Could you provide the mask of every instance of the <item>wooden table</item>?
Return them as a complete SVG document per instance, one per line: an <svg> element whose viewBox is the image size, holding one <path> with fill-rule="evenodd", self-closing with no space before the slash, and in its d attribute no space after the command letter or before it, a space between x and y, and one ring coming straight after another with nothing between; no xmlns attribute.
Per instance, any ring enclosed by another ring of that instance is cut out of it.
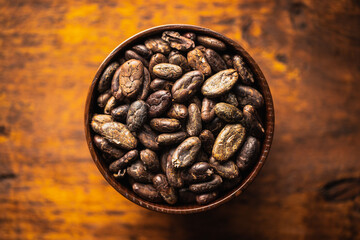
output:
<svg viewBox="0 0 360 240"><path fill-rule="evenodd" d="M158 0L86 1L2 0L0 4L0 140L0 239L236 239L360 239L360 80L360 3L355 0L310 1L224 0L179 0L172 3ZM108 185L92 162L85 140L83 126L83 109L88 88L100 63L121 41L146 28L167 23L185 23L208 27L238 41L256 60L267 78L273 95L276 113L276 132L270 156L261 173L245 193L236 199L212 211L191 216L166 215L144 209L128 201Z"/></svg>

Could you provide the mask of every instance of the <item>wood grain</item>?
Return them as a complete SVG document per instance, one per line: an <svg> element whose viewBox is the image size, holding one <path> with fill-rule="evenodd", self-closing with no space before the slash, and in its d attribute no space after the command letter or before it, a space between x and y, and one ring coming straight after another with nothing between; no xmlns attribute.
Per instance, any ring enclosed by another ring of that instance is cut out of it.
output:
<svg viewBox="0 0 360 240"><path fill-rule="evenodd" d="M167 2L158 0L138 1L26 1L0 1L0 171L0 239L241 239L359 239L360 213L359 181L360 111L360 4L354 0L309 1L261 0L253 1L239 0L207 1L203 0ZM191 216L174 216L151 212L128 201L108 185L93 163L86 145L83 128L83 111L87 91L100 63L121 41L146 28L167 23L181 23L199 25L213 29L239 42L255 59L267 78L274 100L276 121L275 136L269 159L260 174L243 195L219 208L208 212Z"/></svg>

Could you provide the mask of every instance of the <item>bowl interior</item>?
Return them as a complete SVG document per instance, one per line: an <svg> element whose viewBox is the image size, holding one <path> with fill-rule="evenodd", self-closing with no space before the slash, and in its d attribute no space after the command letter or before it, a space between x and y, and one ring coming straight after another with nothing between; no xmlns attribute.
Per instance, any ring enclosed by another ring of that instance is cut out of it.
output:
<svg viewBox="0 0 360 240"><path fill-rule="evenodd" d="M142 31L126 40L114 49L102 63L99 67L90 87L86 101L85 112L85 126L86 138L90 152L95 163L99 170L110 185L129 200L139 205L155 211L167 213L182 214L194 213L208 210L220 205L241 194L244 189L251 183L262 167L268 155L272 141L274 129L274 111L272 98L269 87L263 74L258 66L248 53L236 42L212 30L196 26L188 25L163 25ZM241 182L239 185L214 201L206 205L197 205L171 206L149 202L139 197L126 185L121 184L113 177L104 161L100 152L94 145L93 140L94 133L90 127L91 117L97 110L97 106L96 102L97 98L96 87L102 73L109 63L117 59L124 54L125 50L138 43L143 43L147 37L159 35L165 30L172 30L182 32L193 32L200 35L206 35L217 38L225 43L232 54L238 54L242 56L253 73L257 84L257 89L262 93L265 103L263 108L259 112L265 128L265 136L262 142L261 152L258 160L249 173Z"/></svg>

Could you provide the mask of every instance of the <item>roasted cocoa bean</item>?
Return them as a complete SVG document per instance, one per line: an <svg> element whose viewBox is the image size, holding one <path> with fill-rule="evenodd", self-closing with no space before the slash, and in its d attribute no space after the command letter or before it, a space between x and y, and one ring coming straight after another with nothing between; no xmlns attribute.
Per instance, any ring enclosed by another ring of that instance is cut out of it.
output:
<svg viewBox="0 0 360 240"><path fill-rule="evenodd" d="M243 114L239 109L232 105L227 103L219 102L221 103L217 103L214 108L215 114L221 119L227 122L232 123L238 122L243 118Z"/></svg>
<svg viewBox="0 0 360 240"><path fill-rule="evenodd" d="M162 63L155 65L153 68L153 72L155 75L156 76L162 79L171 80L175 80L179 78L182 74L182 68L179 66L174 64L166 63Z"/></svg>
<svg viewBox="0 0 360 240"><path fill-rule="evenodd" d="M201 89L202 94L207 97L212 98L219 97L224 94L225 94L231 90L231 89L235 84L238 78L238 76L237 72L233 69L228 69L219 72L207 79L203 85Z"/></svg>
<svg viewBox="0 0 360 240"><path fill-rule="evenodd" d="M187 136L188 135L184 132L177 132L175 133L167 133L161 134L157 136L156 141L160 144L158 145L164 146L176 144L182 142Z"/></svg>
<svg viewBox="0 0 360 240"><path fill-rule="evenodd" d="M152 183L152 180L154 176L154 174L147 170L147 169L144 164L140 161L136 161L136 162L127 167L127 174L137 182L146 183Z"/></svg>
<svg viewBox="0 0 360 240"><path fill-rule="evenodd" d="M116 97L110 97L105 106L104 111L105 114L110 114L113 108L114 109L116 107L117 103L116 99L114 98Z"/></svg>
<svg viewBox="0 0 360 240"><path fill-rule="evenodd" d="M126 62L120 67L119 84L119 88L121 88L122 92L122 94L126 97L131 98L136 96L139 92L143 83L144 71L144 67L142 62L138 60L131 59Z"/></svg>
<svg viewBox="0 0 360 240"><path fill-rule="evenodd" d="M187 53L187 58L188 62L191 68L195 70L198 70L206 77L210 76L212 72L211 69L211 68L204 55L202 51L197 48L196 48Z"/></svg>
<svg viewBox="0 0 360 240"><path fill-rule="evenodd" d="M145 149L140 152L140 159L148 170L152 172L156 172L160 170L160 163L157 154L153 151L149 149Z"/></svg>
<svg viewBox="0 0 360 240"><path fill-rule="evenodd" d="M176 193L174 188L170 186L165 175L163 174L157 174L153 179L153 184L162 197L167 203L172 205L176 203L177 202L177 198Z"/></svg>
<svg viewBox="0 0 360 240"><path fill-rule="evenodd" d="M201 114L200 110L196 104L193 103L189 105L188 110L188 120L186 126L186 130L189 136L198 136L200 133L202 129Z"/></svg>
<svg viewBox="0 0 360 240"><path fill-rule="evenodd" d="M201 146L201 142L199 138L197 137L189 137L180 144L176 149L172 156L172 163L175 168L182 168L187 167L191 165L195 162L196 158Z"/></svg>
<svg viewBox="0 0 360 240"><path fill-rule="evenodd" d="M115 121L119 121L121 122L126 121L127 116L130 105L129 104L125 104L117 107L113 109L112 108L111 115Z"/></svg>
<svg viewBox="0 0 360 240"><path fill-rule="evenodd" d="M212 168L214 168L217 173L218 174L223 178L229 179L233 179L238 177L239 175L239 170L236 164L232 161L228 161L222 164L215 160L215 158L211 157L209 161L210 164Z"/></svg>
<svg viewBox="0 0 360 240"><path fill-rule="evenodd" d="M231 92L228 93L224 95L220 98L221 100L222 101L232 105L236 107L238 107L239 104L237 98L235 94Z"/></svg>
<svg viewBox="0 0 360 240"><path fill-rule="evenodd" d="M193 41L197 40L196 39L196 34L192 32L188 32L184 34L183 35L183 36L192 40Z"/></svg>
<svg viewBox="0 0 360 240"><path fill-rule="evenodd" d="M147 118L148 112L148 106L145 102L141 100L137 100L130 105L127 115L127 126L130 131L137 131L143 125Z"/></svg>
<svg viewBox="0 0 360 240"><path fill-rule="evenodd" d="M185 74L179 79L175 82L171 90L174 101L180 103L184 102L196 94L204 80L204 75L199 71L192 71Z"/></svg>
<svg viewBox="0 0 360 240"><path fill-rule="evenodd" d="M218 194L217 192L210 192L212 193L207 193L199 195L196 196L196 202L201 205L205 205L211 202L217 198Z"/></svg>
<svg viewBox="0 0 360 240"><path fill-rule="evenodd" d="M173 103L168 112L167 111L167 116L171 118L174 118L180 120L186 119L188 115L188 110L186 106L182 104Z"/></svg>
<svg viewBox="0 0 360 240"><path fill-rule="evenodd" d="M249 85L253 85L255 82L253 75L250 70L247 66L242 57L238 55L235 55L233 58L233 63L234 67L238 73L239 75L240 81L244 84Z"/></svg>
<svg viewBox="0 0 360 240"><path fill-rule="evenodd" d="M167 63L168 61L168 60L164 55L160 53L157 53L153 55L150 60L149 65L149 71L153 79L154 77L155 79L155 75L153 73L153 67L158 64L163 63Z"/></svg>
<svg viewBox="0 0 360 240"><path fill-rule="evenodd" d="M176 49L180 51L187 51L190 49L194 48L195 46L194 42L191 39L181 36L180 33L173 31L164 31L162 35L162 39L170 44L171 47Z"/></svg>
<svg viewBox="0 0 360 240"><path fill-rule="evenodd" d="M121 69L121 67L119 67L114 74L113 78L112 79L111 86L111 90L112 94L117 100L122 101L124 98L124 96L120 87L119 86L119 77Z"/></svg>
<svg viewBox="0 0 360 240"><path fill-rule="evenodd" d="M127 166L131 164L136 160L137 160L138 156L139 155L138 150L132 150L128 152L123 156L119 159L110 164L109 169L111 172L116 173L121 169L123 169L127 167Z"/></svg>
<svg viewBox="0 0 360 240"><path fill-rule="evenodd" d="M117 62L113 62L107 67L101 76L97 89L99 93L103 93L104 92L110 88L111 81L115 72L119 66L119 63Z"/></svg>
<svg viewBox="0 0 360 240"><path fill-rule="evenodd" d="M202 121L207 122L209 122L213 120L215 116L215 113L214 108L216 104L215 101L212 100L205 97L206 98L203 98L201 110L201 117Z"/></svg>
<svg viewBox="0 0 360 240"><path fill-rule="evenodd" d="M156 151L160 149L159 144L156 140L157 135L156 134L156 133L152 131L150 127L148 125L144 125L142 129L139 131L138 136L137 136L141 144L150 149Z"/></svg>
<svg viewBox="0 0 360 240"><path fill-rule="evenodd" d="M215 138L213 134L210 130L205 129L200 133L199 138L201 141L201 145L205 152L210 155L212 154L212 150L215 140Z"/></svg>
<svg viewBox="0 0 360 240"><path fill-rule="evenodd" d="M137 45L133 46L132 49L134 51L141 56L147 59L151 57L152 53L152 51L145 47L147 46L140 44Z"/></svg>
<svg viewBox="0 0 360 240"><path fill-rule="evenodd" d="M222 54L222 57L228 68L234 68L233 65L232 57L228 54L224 54L223 56Z"/></svg>
<svg viewBox="0 0 360 240"><path fill-rule="evenodd" d="M192 184L189 186L189 190L195 193L201 193L210 192L215 190L220 186L222 182L222 178L218 175L214 174L211 181L199 183Z"/></svg>
<svg viewBox="0 0 360 240"><path fill-rule="evenodd" d="M189 65L187 60L183 55L179 54L175 54L170 57L170 54L169 57L169 63L177 65L181 67L184 73L191 71L191 67Z"/></svg>
<svg viewBox="0 0 360 240"><path fill-rule="evenodd" d="M244 120L245 124L250 130L250 134L256 137L262 138L265 134L265 131L262 125L259 117L255 108L251 105L247 105L243 108Z"/></svg>
<svg viewBox="0 0 360 240"><path fill-rule="evenodd" d="M211 49L206 49L205 54L204 54L207 61L211 67L213 73L216 73L220 71L228 69L227 68L226 64L224 61L218 53Z"/></svg>
<svg viewBox="0 0 360 240"><path fill-rule="evenodd" d="M220 118L216 117L213 120L205 125L205 129L207 129L211 131L214 135L217 135L221 129L222 129L225 124Z"/></svg>
<svg viewBox="0 0 360 240"><path fill-rule="evenodd" d="M170 92L173 85L173 82L172 82L165 80L156 78L157 79L152 80L150 84L150 88L152 91L165 90L166 90Z"/></svg>
<svg viewBox="0 0 360 240"><path fill-rule="evenodd" d="M138 99L142 100L146 100L148 96L150 89L151 77L149 72L146 67L145 69L144 67L144 77L143 86L141 92L139 94Z"/></svg>
<svg viewBox="0 0 360 240"><path fill-rule="evenodd" d="M148 114L150 118L152 118L160 116L164 113L165 113L167 109L171 106L171 93L165 90L160 90L151 94L146 101L146 102L149 106L149 109Z"/></svg>
<svg viewBox="0 0 360 240"><path fill-rule="evenodd" d="M165 41L160 38L152 38L147 40L146 39L145 44L146 48L150 50L154 53L161 53L166 55L170 52L171 48L169 44Z"/></svg>
<svg viewBox="0 0 360 240"><path fill-rule="evenodd" d="M161 195L160 197L160 193L150 184L133 183L132 186L133 191L142 198L151 202L153 202L158 203L163 201Z"/></svg>
<svg viewBox="0 0 360 240"><path fill-rule="evenodd" d="M211 48L219 51L223 51L226 50L226 44L221 41L215 38L210 37L206 36L197 36L197 40L199 43L207 48Z"/></svg>
<svg viewBox="0 0 360 240"><path fill-rule="evenodd" d="M181 176L183 180L187 183L193 183L209 180L213 174L214 173L210 165L206 162L198 162L196 163L188 169L186 169L181 172Z"/></svg>
<svg viewBox="0 0 360 240"><path fill-rule="evenodd" d="M98 135L95 135L94 138L94 142L97 147L98 148L105 153L109 154L112 157L117 158L121 158L124 154L125 153L121 150L112 146L106 139Z"/></svg>
<svg viewBox="0 0 360 240"><path fill-rule="evenodd" d="M243 107L247 105L251 105L258 109L262 107L264 103L264 101L263 97L259 91L258 91L254 88L248 86L236 85L234 87L234 91L238 98L239 104Z"/></svg>
<svg viewBox="0 0 360 240"><path fill-rule="evenodd" d="M254 164L260 153L260 141L254 137L250 136L246 139L246 140L240 151L238 153L236 157L236 164L238 167L240 171L244 172L246 171Z"/></svg>
<svg viewBox="0 0 360 240"><path fill-rule="evenodd" d="M145 67L149 67L149 62L144 58L135 52L136 51L131 50L127 50L126 52L125 50L125 58L126 60L135 59L141 61Z"/></svg>
<svg viewBox="0 0 360 240"><path fill-rule="evenodd" d="M107 90L107 91L101 94L97 99L97 103L100 108L104 108L106 104L112 95L111 90Z"/></svg>
<svg viewBox="0 0 360 240"><path fill-rule="evenodd" d="M180 169L175 168L172 163L172 157L175 151L175 148L173 152L171 149L167 159L166 168L166 176L168 180L168 182L172 187L179 188L183 187L184 183L183 179L181 177L181 173Z"/></svg>
<svg viewBox="0 0 360 240"><path fill-rule="evenodd" d="M161 132L173 132L178 130L181 128L181 124L179 120L171 118L153 118L150 122L150 126L155 130Z"/></svg>

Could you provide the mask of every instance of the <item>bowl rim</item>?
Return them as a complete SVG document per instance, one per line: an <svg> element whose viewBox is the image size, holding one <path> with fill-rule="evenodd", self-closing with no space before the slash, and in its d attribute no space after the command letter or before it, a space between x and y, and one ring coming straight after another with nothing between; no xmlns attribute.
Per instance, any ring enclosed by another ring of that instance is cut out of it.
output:
<svg viewBox="0 0 360 240"><path fill-rule="evenodd" d="M153 27L142 31L130 37L118 45L105 59L98 68L94 78L89 88L85 106L85 111L84 118L86 141L93 160L99 170L108 183L123 196L134 203L145 208L159 212L175 214L188 214L206 211L217 207L240 195L255 178L263 166L268 156L271 146L273 138L275 121L274 109L272 97L269 87L264 75L255 61L245 50L240 44L229 38L221 34L210 29L194 25L182 24L167 24ZM93 107L96 100L93 94L98 81L102 73L110 62L125 49L138 41L150 36L160 35L162 32L167 30L195 32L197 34L202 34L219 39L224 42L227 46L231 46L235 52L242 56L258 82L260 92L263 94L266 113L265 117L266 121L265 127L266 129L261 151L258 161L246 178L241 181L241 184L209 204L204 205L184 206L171 206L153 203L142 199L134 193L118 182L115 179L106 169L98 154L93 142L93 136L90 124L91 120L90 117L93 113Z"/></svg>

